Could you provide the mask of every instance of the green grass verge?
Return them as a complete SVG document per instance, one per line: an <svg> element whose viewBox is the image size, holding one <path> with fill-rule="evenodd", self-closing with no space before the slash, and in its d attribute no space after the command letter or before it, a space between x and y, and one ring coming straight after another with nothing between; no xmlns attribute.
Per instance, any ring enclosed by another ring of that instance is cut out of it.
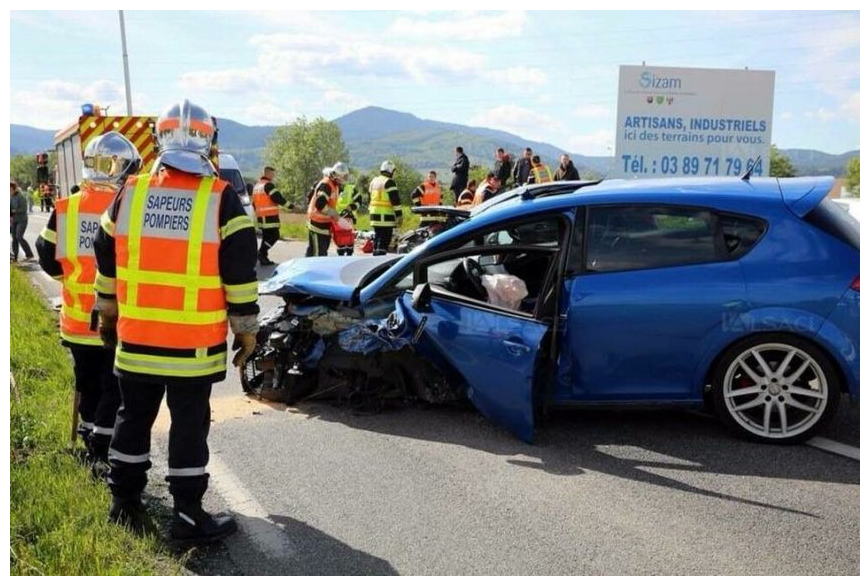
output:
<svg viewBox="0 0 867 586"><path fill-rule="evenodd" d="M136 537L122 528L106 522L111 497L105 483L96 481L71 452L68 445L71 422L72 366L67 350L59 345L56 319L21 271L11 270L11 288L10 365L15 381L11 394L10 439L10 534L11 538L10 569L12 575L130 575L178 574L182 572L180 562L169 554L155 537Z"/></svg>

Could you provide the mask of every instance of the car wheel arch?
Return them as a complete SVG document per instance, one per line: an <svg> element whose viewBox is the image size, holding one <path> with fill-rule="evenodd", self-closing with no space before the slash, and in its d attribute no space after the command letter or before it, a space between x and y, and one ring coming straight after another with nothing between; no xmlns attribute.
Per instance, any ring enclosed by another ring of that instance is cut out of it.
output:
<svg viewBox="0 0 867 586"><path fill-rule="evenodd" d="M712 406L713 381L715 373L720 362L730 349L737 345L752 339L758 340L776 335L784 335L802 340L809 343L817 348L822 352L823 356L831 365L840 384L840 392L849 394L848 387L845 383L846 379L844 370L832 351L826 348L822 341L816 337L806 336L801 332L789 330L769 330L757 332L751 332L730 341L723 347L716 351L713 358L705 369L702 379L702 397L706 406Z"/></svg>

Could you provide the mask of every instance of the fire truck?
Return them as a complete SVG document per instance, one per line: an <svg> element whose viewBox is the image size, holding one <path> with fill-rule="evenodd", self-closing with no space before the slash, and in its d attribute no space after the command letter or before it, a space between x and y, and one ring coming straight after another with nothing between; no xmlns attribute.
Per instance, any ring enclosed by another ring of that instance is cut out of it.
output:
<svg viewBox="0 0 867 586"><path fill-rule="evenodd" d="M142 158L143 172L149 172L156 157L154 134L155 116L114 116L104 115L102 109L98 106L87 104L82 107L82 114L75 123L57 133L53 139L57 155L57 165L55 181L59 189L58 194L62 198L69 194L72 186L81 183L82 162L83 152L88 143L96 137L113 130L120 132L136 145Z"/></svg>

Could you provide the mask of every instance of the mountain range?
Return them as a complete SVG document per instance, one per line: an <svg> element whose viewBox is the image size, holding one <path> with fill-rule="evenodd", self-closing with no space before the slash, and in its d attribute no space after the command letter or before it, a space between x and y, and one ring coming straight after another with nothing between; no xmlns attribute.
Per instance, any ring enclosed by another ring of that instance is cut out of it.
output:
<svg viewBox="0 0 867 586"><path fill-rule="evenodd" d="M527 145L553 168L564 149L550 144L527 140L514 134L489 128L468 126L419 118L411 114L371 106L351 112L334 120L340 128L350 154L351 165L361 169L372 169L387 157L398 156L418 170L447 170L452 163L454 147L461 144L472 163L492 166L495 148L501 147L519 156ZM277 126L247 126L228 119L220 119L220 148L235 155L244 173L254 177L262 163L262 154L266 140ZM791 160L799 175L827 175L842 176L848 160L861 154L858 150L835 155L808 149L779 149ZM13 124L10 128L11 154L34 153L52 148L55 131ZM572 154L572 158L581 173L591 172L603 177L611 166L611 157Z"/></svg>

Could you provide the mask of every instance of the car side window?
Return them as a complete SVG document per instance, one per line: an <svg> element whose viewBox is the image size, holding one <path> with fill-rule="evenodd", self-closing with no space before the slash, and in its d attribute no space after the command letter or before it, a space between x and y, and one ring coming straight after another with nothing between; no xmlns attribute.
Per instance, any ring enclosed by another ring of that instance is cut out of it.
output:
<svg viewBox="0 0 867 586"><path fill-rule="evenodd" d="M732 259L740 258L752 249L764 233L766 228L765 222L759 219L725 214L719 214L720 226L728 257Z"/></svg>
<svg viewBox="0 0 867 586"><path fill-rule="evenodd" d="M558 216L548 216L505 227L492 230L490 232L478 235L463 246L500 245L516 245L559 246L561 239L561 233L563 229L563 224Z"/></svg>
<svg viewBox="0 0 867 586"><path fill-rule="evenodd" d="M722 246L718 234L716 215L709 210L663 206L602 206L588 208L586 268L587 272L603 272L644 269L719 261Z"/></svg>

